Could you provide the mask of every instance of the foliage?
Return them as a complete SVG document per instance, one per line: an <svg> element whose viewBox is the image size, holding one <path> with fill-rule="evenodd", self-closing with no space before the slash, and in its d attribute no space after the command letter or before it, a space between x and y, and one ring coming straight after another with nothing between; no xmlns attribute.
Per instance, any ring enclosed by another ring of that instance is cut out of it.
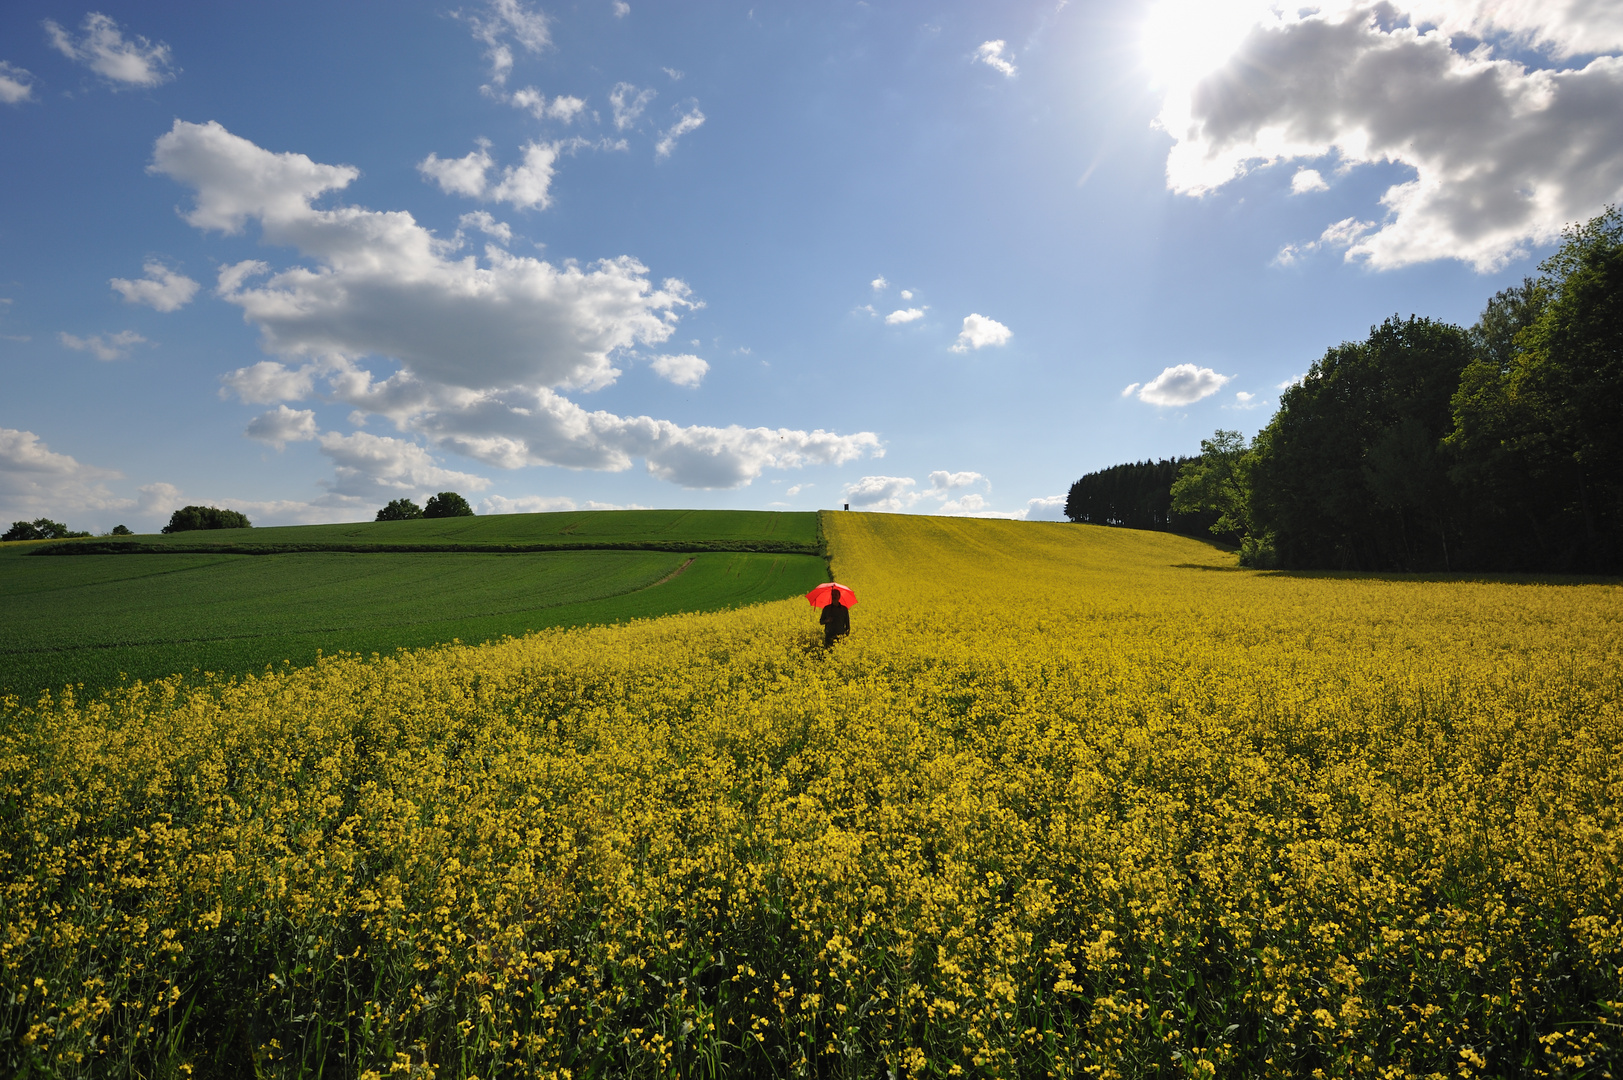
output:
<svg viewBox="0 0 1623 1080"><path fill-rule="evenodd" d="M401 497L393 500L378 511L374 520L380 522L419 519L425 517L424 510L408 498Z"/></svg>
<svg viewBox="0 0 1623 1080"><path fill-rule="evenodd" d="M804 600L362 660L348 657L237 682L141 684L99 698L64 695L16 709L0 736L1 1051L10 1069L62 1076L829 1076L1600 1076L1623 1059L1623 837L1617 586L1383 580L1245 573L1209 545L1171 535L1069 525L838 513L825 519L837 576L862 596L851 639L824 655Z"/></svg>
<svg viewBox="0 0 1623 1080"><path fill-rule="evenodd" d="M129 536L134 535L132 531L126 525L118 524L110 531L110 535L117 536Z"/></svg>
<svg viewBox="0 0 1623 1080"><path fill-rule="evenodd" d="M1372 330L1366 342L1337 345L1312 366L1304 380L1282 392L1279 410L1256 442L1247 467L1252 489L1251 522L1254 531L1269 533L1282 566L1360 569L1450 569L1459 538L1449 536L1454 499L1440 442L1452 427L1451 398L1471 355L1469 337L1457 327L1417 317L1401 320L1394 316Z"/></svg>
<svg viewBox="0 0 1623 1080"><path fill-rule="evenodd" d="M1169 531L1192 535L1205 535L1215 518L1210 513L1178 511L1173 505L1171 490L1181 468L1198 459L1178 458L1173 460L1149 461L1120 465L1084 475L1069 490L1065 510L1067 517L1073 522Z"/></svg>
<svg viewBox="0 0 1623 1080"><path fill-rule="evenodd" d="M1170 490L1172 509L1186 514L1209 513L1217 516L1209 527L1210 532L1243 541L1251 532L1249 521L1250 486L1246 475L1247 441L1239 431L1218 430L1211 439L1201 440L1202 456L1184 463Z"/></svg>
<svg viewBox="0 0 1623 1080"><path fill-rule="evenodd" d="M89 532L78 532L70 530L65 524L42 517L31 522L25 521L15 521L2 537L0 541L16 541L79 538L89 536Z"/></svg>
<svg viewBox="0 0 1623 1080"><path fill-rule="evenodd" d="M1447 443L1458 459L1453 475L1475 507L1477 532L1493 538L1492 558L1504 565L1607 567L1623 561L1623 339L1623 213L1614 206L1595 219L1567 230L1562 247L1541 265L1542 277L1494 296L1475 331L1481 346L1452 399L1455 427Z"/></svg>
<svg viewBox="0 0 1623 1080"><path fill-rule="evenodd" d="M191 505L174 511L169 522L162 531L165 535L193 531L227 529L245 529L251 527L251 523L246 516L234 510Z"/></svg>
<svg viewBox="0 0 1623 1080"><path fill-rule="evenodd" d="M423 516L431 518L473 517L475 512L460 494L453 492L441 492L429 498L423 512Z"/></svg>
<svg viewBox="0 0 1623 1080"><path fill-rule="evenodd" d="M0 624L0 692L33 693L73 683L95 688L182 672L250 673L288 660L301 665L343 649L366 654L457 640L477 642L554 626L604 623L683 611L704 611L798 595L824 579L825 563L817 556L734 553L583 552L515 554L346 554L97 556L55 559L0 557L0 603L10 617Z"/></svg>

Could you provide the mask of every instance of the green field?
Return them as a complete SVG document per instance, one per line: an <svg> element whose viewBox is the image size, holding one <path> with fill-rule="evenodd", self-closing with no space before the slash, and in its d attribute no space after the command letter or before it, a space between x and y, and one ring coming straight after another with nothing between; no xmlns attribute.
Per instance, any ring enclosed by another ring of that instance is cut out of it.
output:
<svg viewBox="0 0 1623 1080"><path fill-rule="evenodd" d="M796 595L825 579L825 564L818 555L702 550L709 543L750 545L760 540L817 545L816 515L747 512L616 511L241 530L134 538L148 544L228 537L238 552L246 537L263 544L330 545L338 550L301 550L272 554L161 552L130 556L37 557L42 544L0 545L0 602L8 616L0 627L0 692L30 697L41 689L81 683L88 689L116 684L124 676L149 680L175 673L260 671L268 664L308 664L321 652L381 652L454 640L477 642L549 627L607 623L680 612L714 610ZM693 550L566 550L511 553L343 551L342 543L478 544L531 545L559 537L629 546L651 541L679 543Z"/></svg>
<svg viewBox="0 0 1623 1080"><path fill-rule="evenodd" d="M816 514L760 511L640 510L632 511L587 511L200 531L115 538L98 538L47 545L53 553L70 554L87 550L137 553L180 550L279 551L339 550L536 550L561 549L766 550L810 554L821 553Z"/></svg>

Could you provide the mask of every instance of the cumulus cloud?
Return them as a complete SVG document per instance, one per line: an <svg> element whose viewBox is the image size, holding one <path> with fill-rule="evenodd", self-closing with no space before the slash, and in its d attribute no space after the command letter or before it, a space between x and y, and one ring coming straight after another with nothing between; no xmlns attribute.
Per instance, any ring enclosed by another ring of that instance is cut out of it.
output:
<svg viewBox="0 0 1623 1080"><path fill-rule="evenodd" d="M884 276L880 275L871 282L872 289L876 292L881 292L888 288L890 284Z"/></svg>
<svg viewBox="0 0 1623 1080"><path fill-rule="evenodd" d="M1125 387L1121 392L1121 396L1125 398L1130 396L1139 389L1142 383L1134 382Z"/></svg>
<svg viewBox="0 0 1623 1080"><path fill-rule="evenodd" d="M1557 237L1565 224L1591 216L1623 195L1623 55L1623 14L1594 3L1504 4L1440 0L1412 0L1394 5L1331 4L1306 14L1274 12L1251 26L1221 63L1172 86L1157 121L1176 140L1166 162L1169 189L1194 196L1212 191L1253 169L1291 160L1333 159L1343 169L1384 162L1406 166L1413 175L1384 191L1381 216L1280 252L1283 264L1321 246L1341 247L1345 257L1381 270L1452 257L1486 273ZM1529 67L1527 48L1541 49L1556 62L1604 52L1579 67Z"/></svg>
<svg viewBox="0 0 1623 1080"><path fill-rule="evenodd" d="M541 92L532 86L514 92L507 100L509 104L527 111L538 120L552 119L566 124L574 121L585 109L586 103L584 99L570 95L558 95L549 102Z"/></svg>
<svg viewBox="0 0 1623 1080"><path fill-rule="evenodd" d="M706 118L696 105L691 105L669 128L662 132L656 144L655 155L660 158L667 157L672 153L678 140L684 135L702 126Z"/></svg>
<svg viewBox="0 0 1623 1080"><path fill-rule="evenodd" d="M914 489L917 485L913 478L882 476L865 476L843 488L844 500L855 506L882 511L899 512L915 505L921 497Z"/></svg>
<svg viewBox="0 0 1623 1080"><path fill-rule="evenodd" d="M481 140L479 148L461 158L441 159L433 152L416 166L425 178L433 180L445 193L506 202L519 209L534 208L544 209L551 205L550 187L560 150L559 143L529 142L522 149L522 159L519 164L506 167L493 184L488 174L494 164L486 141Z"/></svg>
<svg viewBox="0 0 1623 1080"><path fill-rule="evenodd" d="M509 225L496 220L489 212L480 210L461 215L459 225L464 228L471 228L494 238L505 244L512 240L512 231Z"/></svg>
<svg viewBox="0 0 1623 1080"><path fill-rule="evenodd" d="M0 61L0 103L9 104L18 104L32 99L34 80L32 73L25 69L4 61Z"/></svg>
<svg viewBox="0 0 1623 1080"><path fill-rule="evenodd" d="M977 350L985 346L1002 346L1012 337L1012 331L1006 326L990 318L972 313L964 318L961 331L950 351L961 353L973 348Z"/></svg>
<svg viewBox="0 0 1623 1080"><path fill-rule="evenodd" d="M688 354L679 355L659 355L654 358L651 365L655 373L675 385L687 387L697 387L709 369L708 363L696 355Z"/></svg>
<svg viewBox="0 0 1623 1080"><path fill-rule="evenodd" d="M425 448L410 441L360 432L345 436L329 431L319 438L320 451L334 462L336 479L325 484L336 494L360 497L417 492L443 487L456 487L481 491L491 483L482 476L441 468Z"/></svg>
<svg viewBox="0 0 1623 1080"><path fill-rule="evenodd" d="M1029 499L1023 516L1026 520L1037 521L1068 521L1064 512L1066 498L1063 494Z"/></svg>
<svg viewBox="0 0 1623 1080"><path fill-rule="evenodd" d="M281 451L289 441L309 441L317 438L318 432L313 410L294 410L280 404L276 409L264 413L252 419L245 432L246 437L267 443Z"/></svg>
<svg viewBox="0 0 1623 1080"><path fill-rule="evenodd" d="M169 46L163 43L154 44L138 35L126 41L116 21L103 14L92 12L85 16L82 35L76 38L66 29L52 20L45 20L44 24L49 42L66 57L89 68L107 80L117 89L156 86L173 79L176 75Z"/></svg>
<svg viewBox="0 0 1623 1080"><path fill-rule="evenodd" d="M619 82L613 87L609 96L614 124L617 130L623 131L635 124L648 105L658 93L652 89L640 89L628 82Z"/></svg>
<svg viewBox="0 0 1623 1080"><path fill-rule="evenodd" d="M903 301L911 301L915 295L912 290L903 289L899 295Z"/></svg>
<svg viewBox="0 0 1623 1080"><path fill-rule="evenodd" d="M442 159L432 152L416 167L425 178L434 180L443 192L474 198L483 198L487 187L486 174L494 163L488 151L489 140L480 140L477 149L460 158Z"/></svg>
<svg viewBox="0 0 1623 1080"><path fill-rule="evenodd" d="M1301 168L1293 175L1291 185L1291 194L1301 194L1311 192L1327 190L1328 186L1319 171L1311 168Z"/></svg>
<svg viewBox="0 0 1623 1080"><path fill-rule="evenodd" d="M491 66L491 81L498 86L504 85L514 65L514 44L530 53L538 53L550 45L549 19L544 13L530 8L519 0L490 0L484 13L468 16L468 22L475 38L487 46L487 57Z"/></svg>
<svg viewBox="0 0 1623 1080"><path fill-rule="evenodd" d="M105 484L121 477L121 473L80 463L69 455L53 452L31 431L0 427L0 513L11 519L65 514L71 510L104 509L130 505L129 500L118 500Z"/></svg>
<svg viewBox="0 0 1623 1080"><path fill-rule="evenodd" d="M631 9L627 0L613 0L612 9L615 18L619 19L629 15Z"/></svg>
<svg viewBox="0 0 1623 1080"><path fill-rule="evenodd" d="M1283 391L1297 385L1301 384L1306 378L1306 372L1289 378L1277 384L1276 389Z"/></svg>
<svg viewBox="0 0 1623 1080"><path fill-rule="evenodd" d="M235 393L244 403L259 404L307 398L313 392L315 379L323 365L307 364L293 370L277 361L262 361L233 371L222 377L221 394Z"/></svg>
<svg viewBox="0 0 1623 1080"><path fill-rule="evenodd" d="M930 473L928 478L931 484L932 491L942 496L953 491L981 484L989 485L987 478L977 472L969 471L949 472L942 469Z"/></svg>
<svg viewBox="0 0 1623 1080"><path fill-rule="evenodd" d="M1185 363L1167 367L1156 377L1137 391L1138 400L1157 406L1181 406L1191 404L1215 393L1233 377L1219 374L1212 369Z"/></svg>
<svg viewBox="0 0 1623 1080"><path fill-rule="evenodd" d="M110 286L122 295L126 302L147 304L159 312L174 312L191 301L200 287L197 282L155 261L147 261L143 267L144 278L134 280L118 278L110 279Z"/></svg>
<svg viewBox="0 0 1623 1080"><path fill-rule="evenodd" d="M888 325L895 325L908 323L922 318L926 312L921 308L897 309L885 316L884 322Z"/></svg>
<svg viewBox="0 0 1623 1080"><path fill-rule="evenodd" d="M669 340L682 310L698 306L684 282L668 278L655 287L643 265L627 255L583 266L516 256L492 245L479 257L447 258L446 247L407 213L374 211L352 206L316 210L311 200L353 182L355 169L317 164L301 154L269 152L217 125L179 122L156 143L153 169L191 187L197 195L186 219L201 228L238 231L249 218L257 219L267 242L295 247L314 264L276 271L254 259L221 268L216 292L260 328L265 349L281 356L226 375L225 388L250 401L298 400L323 378L330 397L475 460L506 468L540 464L621 471L641 457L654 475L691 488L732 487L752 481L763 469L846 462L883 453L877 435L752 427L685 427L663 420L586 411L556 390L599 388L617 379L616 354ZM367 357L387 357L400 368L381 380L362 364Z"/></svg>
<svg viewBox="0 0 1623 1080"><path fill-rule="evenodd" d="M1011 55L1007 50L1006 41L1000 39L983 42L976 50L975 59L1010 78L1015 77L1018 72Z"/></svg>
<svg viewBox="0 0 1623 1080"><path fill-rule="evenodd" d="M98 359L104 361L114 361L126 357L133 346L147 343L147 339L133 331L126 330L114 333L93 335L83 338L64 332L59 333L59 339L64 346L73 350L90 352Z"/></svg>

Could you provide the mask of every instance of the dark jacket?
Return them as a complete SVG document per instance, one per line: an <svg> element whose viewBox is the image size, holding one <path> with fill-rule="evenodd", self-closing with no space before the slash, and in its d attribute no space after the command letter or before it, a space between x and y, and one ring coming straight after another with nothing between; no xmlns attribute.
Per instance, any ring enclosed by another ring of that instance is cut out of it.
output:
<svg viewBox="0 0 1623 1080"><path fill-rule="evenodd" d="M842 604L830 603L823 608L819 620L821 624L834 634L843 634L850 632L850 620L849 609Z"/></svg>

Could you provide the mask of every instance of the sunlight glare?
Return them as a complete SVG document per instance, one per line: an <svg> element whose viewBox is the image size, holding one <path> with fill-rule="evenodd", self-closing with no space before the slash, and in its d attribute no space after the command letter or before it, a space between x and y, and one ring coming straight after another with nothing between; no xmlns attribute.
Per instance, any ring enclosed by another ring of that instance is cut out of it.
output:
<svg viewBox="0 0 1623 1080"><path fill-rule="evenodd" d="M1165 87L1191 83L1220 65L1234 52L1250 29L1261 22L1275 17L1269 6L1256 0L1161 0L1150 7L1141 32L1141 46L1144 62L1157 85Z"/></svg>

